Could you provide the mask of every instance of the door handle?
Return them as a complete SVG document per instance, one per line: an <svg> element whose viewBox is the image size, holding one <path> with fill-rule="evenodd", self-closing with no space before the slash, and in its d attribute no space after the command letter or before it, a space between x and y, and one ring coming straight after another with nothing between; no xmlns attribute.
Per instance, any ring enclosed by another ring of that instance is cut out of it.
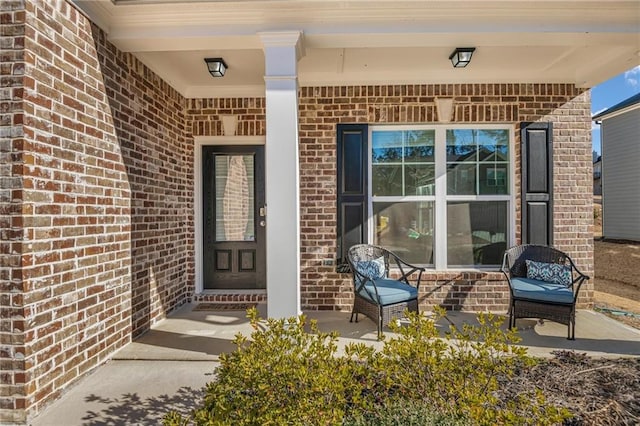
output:
<svg viewBox="0 0 640 426"><path fill-rule="evenodd" d="M259 216L261 217L265 217L266 215L266 207L260 207L259 210Z"/></svg>

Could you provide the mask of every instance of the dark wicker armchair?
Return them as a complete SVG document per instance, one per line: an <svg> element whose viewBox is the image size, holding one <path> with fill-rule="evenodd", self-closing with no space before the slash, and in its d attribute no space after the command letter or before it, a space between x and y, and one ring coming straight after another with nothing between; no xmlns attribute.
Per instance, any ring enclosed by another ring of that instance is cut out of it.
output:
<svg viewBox="0 0 640 426"><path fill-rule="evenodd" d="M390 251L381 247L365 244L352 246L348 251L347 259L353 276L354 302L350 323L355 318L357 323L359 312L376 322L378 330L378 339L382 334L382 327L386 326L391 320L402 316L405 309L418 312L418 290L424 268L409 264ZM390 267L398 270L399 278L395 279L389 277ZM414 285L410 283L409 277L417 272L417 280Z"/></svg>
<svg viewBox="0 0 640 426"><path fill-rule="evenodd" d="M561 251L548 246L534 245L521 245L510 248L504 253L502 269L509 283L510 293L509 328L515 327L517 318L540 318L568 325L568 340L575 340L575 305L581 285L590 278L579 271L570 257Z"/></svg>

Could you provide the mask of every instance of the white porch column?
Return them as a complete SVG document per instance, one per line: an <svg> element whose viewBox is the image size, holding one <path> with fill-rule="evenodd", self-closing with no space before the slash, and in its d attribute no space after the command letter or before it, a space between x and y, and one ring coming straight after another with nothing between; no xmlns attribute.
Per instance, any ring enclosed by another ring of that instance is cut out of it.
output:
<svg viewBox="0 0 640 426"><path fill-rule="evenodd" d="M266 225L267 315L273 318L285 318L300 315L300 226L298 120L297 77L297 63L302 55L302 32L287 32L259 33L264 49L265 58L266 112L266 143L265 147L266 191Z"/></svg>

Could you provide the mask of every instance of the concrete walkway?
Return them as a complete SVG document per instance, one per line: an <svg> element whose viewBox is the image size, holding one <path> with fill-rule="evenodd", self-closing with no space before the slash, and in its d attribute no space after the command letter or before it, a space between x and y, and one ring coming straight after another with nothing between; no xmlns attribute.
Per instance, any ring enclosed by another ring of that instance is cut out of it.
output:
<svg viewBox="0 0 640 426"><path fill-rule="evenodd" d="M203 394L202 387L211 380L220 354L233 351L235 347L231 341L238 332L249 335L253 332L243 311L193 311L194 305L185 305L140 338L119 351L111 361L99 368L65 393L62 398L51 405L31 422L32 426L119 425L158 425L166 412L173 409L186 414L199 403ZM573 350L594 356L605 357L640 356L640 331L626 326L601 314L590 311L579 311L577 315L576 333L577 341L566 340L566 326L548 322L541 323L533 320L518 320L520 334L529 353L536 356L549 356L553 350ZM377 347L382 345L376 338L375 324L362 315L359 323L349 323L349 314L333 312L308 312L307 317L318 320L320 331L337 330L340 334L340 349L350 342L365 342ZM475 323L475 314L449 312L439 325L445 330L449 324ZM265 316L265 306L259 306L260 315Z"/></svg>

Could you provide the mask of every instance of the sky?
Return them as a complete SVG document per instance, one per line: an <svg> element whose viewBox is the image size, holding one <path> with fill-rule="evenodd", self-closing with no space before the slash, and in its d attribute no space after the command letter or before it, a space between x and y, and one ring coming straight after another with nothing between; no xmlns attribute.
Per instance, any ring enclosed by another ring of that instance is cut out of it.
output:
<svg viewBox="0 0 640 426"><path fill-rule="evenodd" d="M592 107L592 115L599 113L640 92L640 65L636 67L618 75L592 88L591 95ZM600 143L600 126L592 122L592 136L593 150L598 152L599 156L601 152Z"/></svg>

